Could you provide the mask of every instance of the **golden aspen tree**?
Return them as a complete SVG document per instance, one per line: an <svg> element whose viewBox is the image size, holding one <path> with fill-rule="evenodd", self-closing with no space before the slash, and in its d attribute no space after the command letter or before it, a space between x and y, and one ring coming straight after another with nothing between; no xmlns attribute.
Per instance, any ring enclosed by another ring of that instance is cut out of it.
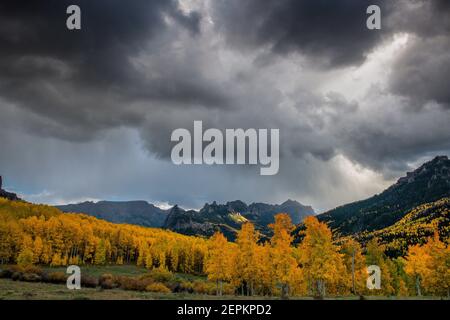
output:
<svg viewBox="0 0 450 320"><path fill-rule="evenodd" d="M33 253L34 251L33 258L33 263L36 264L40 262L42 253L43 253L43 243L41 237L37 236L34 241L33 246Z"/></svg>
<svg viewBox="0 0 450 320"><path fill-rule="evenodd" d="M343 258L345 266L351 279L351 290L352 294L358 295L363 293L366 287L366 283L367 273L366 268L367 268L365 259L362 253L362 249L360 244L355 240L350 238L345 240L341 247L341 251L343 254Z"/></svg>
<svg viewBox="0 0 450 320"><path fill-rule="evenodd" d="M21 250L17 258L17 264L22 266L26 266L31 265L34 263L35 259L33 249L33 242L30 235L24 235Z"/></svg>
<svg viewBox="0 0 450 320"><path fill-rule="evenodd" d="M153 259L151 251L150 251L148 247L147 250L144 252L145 258L144 264L147 269L152 269L153 267Z"/></svg>
<svg viewBox="0 0 450 320"><path fill-rule="evenodd" d="M33 263L34 258L32 250L29 248L26 247L22 249L17 258L17 264L24 267L32 265Z"/></svg>
<svg viewBox="0 0 450 320"><path fill-rule="evenodd" d="M391 272L390 267L388 263L388 259L385 254L385 246L379 244L378 239L372 238L366 245L366 262L367 266L374 265L378 266L381 271L381 290L371 290L369 294L379 294L392 295L395 293L395 289L393 286L393 281Z"/></svg>
<svg viewBox="0 0 450 320"><path fill-rule="evenodd" d="M95 251L95 259L94 263L97 265L104 265L106 262L106 249L105 242L103 239L99 239L101 240L99 241Z"/></svg>
<svg viewBox="0 0 450 320"><path fill-rule="evenodd" d="M209 248L206 260L205 270L208 277L208 280L216 282L216 295L222 295L223 289L223 281L229 281L231 272L230 256L228 246L228 242L221 232L217 232L209 239Z"/></svg>
<svg viewBox="0 0 450 320"><path fill-rule="evenodd" d="M54 253L54 254L51 261L50 266L54 267L61 266L61 255L58 253Z"/></svg>
<svg viewBox="0 0 450 320"><path fill-rule="evenodd" d="M12 226L14 222L12 222L8 221L8 222L0 220L0 264L5 264L9 262L14 253L13 240L11 229L11 225Z"/></svg>
<svg viewBox="0 0 450 320"><path fill-rule="evenodd" d="M68 255L66 254L62 256L61 261L61 265L63 266L67 266L68 262Z"/></svg>
<svg viewBox="0 0 450 320"><path fill-rule="evenodd" d="M161 269L167 269L166 260L166 255L165 251L160 251L158 257L157 256L158 264L158 268Z"/></svg>
<svg viewBox="0 0 450 320"><path fill-rule="evenodd" d="M41 263L44 264L50 264L52 256L51 247L45 242L43 242L43 248L41 256Z"/></svg>
<svg viewBox="0 0 450 320"><path fill-rule="evenodd" d="M406 257L405 272L409 275L414 278L415 282L416 294L420 297L422 294L422 283L423 279L428 278L429 274L429 268L431 257L428 252L426 246L421 246L418 244L408 248L408 252Z"/></svg>
<svg viewBox="0 0 450 320"><path fill-rule="evenodd" d="M326 283L330 284L336 281L341 275L343 263L341 255L338 252L338 248L333 244L331 231L326 224L318 221L316 217L311 216L304 219L306 229L304 232L304 238L299 248L300 258L301 263L305 272L305 276L308 282L308 286L311 292L322 296L326 296Z"/></svg>
<svg viewBox="0 0 450 320"><path fill-rule="evenodd" d="M172 272L176 272L178 271L179 261L179 252L178 247L176 247L172 246L172 247L170 250L170 269Z"/></svg>
<svg viewBox="0 0 450 320"><path fill-rule="evenodd" d="M139 246L139 250L137 262L137 266L145 266L145 263L146 255L148 252L148 245L146 241L142 241L140 245Z"/></svg>
<svg viewBox="0 0 450 320"><path fill-rule="evenodd" d="M238 233L236 242L238 246L238 252L236 261L235 276L237 278L235 282L239 282L241 286L241 291L244 295L244 288L247 295L253 295L253 290L256 280L255 271L258 267L255 263L255 251L257 244L258 236L252 223L248 222L243 224L241 229Z"/></svg>
<svg viewBox="0 0 450 320"><path fill-rule="evenodd" d="M268 241L262 245L258 245L255 247L254 258L254 264L258 267L254 270L255 274L256 283L255 284L256 288L255 289L256 293L262 295L270 295L274 294L276 287L276 279L274 270L272 262L272 248L270 243Z"/></svg>
<svg viewBox="0 0 450 320"><path fill-rule="evenodd" d="M433 238L432 236L422 248L428 253L428 259L425 259L425 265L426 265L422 279L423 285L427 292L436 295L444 296L445 295L450 296L450 277L449 273L450 265L450 252L447 246L439 238L438 232L435 232Z"/></svg>
<svg viewBox="0 0 450 320"><path fill-rule="evenodd" d="M283 213L275 215L275 223L268 226L274 231L273 237L271 239L272 250L271 254L274 271L275 280L281 285L281 296L284 298L288 296L289 292L289 285L291 278L297 267L297 263L293 255L293 248L290 246L293 239L291 233L294 228L292 224L291 219L288 214Z"/></svg>

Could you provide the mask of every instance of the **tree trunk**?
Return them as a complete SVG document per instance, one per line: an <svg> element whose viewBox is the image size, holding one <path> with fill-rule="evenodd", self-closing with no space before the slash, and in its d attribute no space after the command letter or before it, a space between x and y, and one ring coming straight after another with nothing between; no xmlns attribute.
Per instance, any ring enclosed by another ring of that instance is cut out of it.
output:
<svg viewBox="0 0 450 320"><path fill-rule="evenodd" d="M354 295L356 295L355 280L355 250L353 247L352 260L352 290Z"/></svg>
<svg viewBox="0 0 450 320"><path fill-rule="evenodd" d="M421 296L420 278L420 276L416 276L416 285L417 295L420 296Z"/></svg>
<svg viewBox="0 0 450 320"><path fill-rule="evenodd" d="M286 284L282 284L281 291L281 299L288 299L288 285Z"/></svg>
<svg viewBox="0 0 450 320"><path fill-rule="evenodd" d="M325 290L325 284L324 280L317 280L317 288L318 294L320 297L324 297L326 293Z"/></svg>

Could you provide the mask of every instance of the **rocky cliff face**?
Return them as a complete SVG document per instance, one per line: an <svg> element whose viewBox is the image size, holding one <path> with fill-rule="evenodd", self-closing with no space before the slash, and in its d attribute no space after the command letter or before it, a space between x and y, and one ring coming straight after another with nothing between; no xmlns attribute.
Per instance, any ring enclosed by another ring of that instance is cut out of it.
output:
<svg viewBox="0 0 450 320"><path fill-rule="evenodd" d="M279 205L274 205L262 203L253 203L249 205L239 200L220 204L214 202L210 204L206 203L199 211L190 210L186 211L176 206L170 211L164 224L164 228L180 233L191 235L197 235L210 236L216 231L221 231L229 240L234 240L237 232L246 221L250 221L254 224L256 229L260 231L263 236L270 236L271 231L268 225L274 222L274 216L278 213L286 213L290 215L294 223L299 223L308 215L314 215L314 210L309 206L304 206L298 202L289 200Z"/></svg>
<svg viewBox="0 0 450 320"><path fill-rule="evenodd" d="M22 199L18 198L16 194L15 193L11 193L6 191L2 189L2 176L0 176L0 198L5 198L12 201L17 201Z"/></svg>

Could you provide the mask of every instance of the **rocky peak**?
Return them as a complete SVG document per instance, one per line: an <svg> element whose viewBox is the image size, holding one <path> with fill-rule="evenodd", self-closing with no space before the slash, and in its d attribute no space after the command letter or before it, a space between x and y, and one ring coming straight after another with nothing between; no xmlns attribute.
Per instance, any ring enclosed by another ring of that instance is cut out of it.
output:
<svg viewBox="0 0 450 320"><path fill-rule="evenodd" d="M432 160L424 164L417 169L411 172L407 172L406 176L400 178L394 186L397 187L413 183L419 181L427 181L427 187L430 188L436 183L446 183L450 185L450 161L447 156L437 156Z"/></svg>
<svg viewBox="0 0 450 320"><path fill-rule="evenodd" d="M287 200L280 205L282 206L301 206L301 204L297 201L289 199Z"/></svg>
<svg viewBox="0 0 450 320"><path fill-rule="evenodd" d="M9 200L14 201L20 200L22 199L18 198L16 194L15 193L11 193L6 191L2 189L2 176L0 176L0 198L5 198Z"/></svg>

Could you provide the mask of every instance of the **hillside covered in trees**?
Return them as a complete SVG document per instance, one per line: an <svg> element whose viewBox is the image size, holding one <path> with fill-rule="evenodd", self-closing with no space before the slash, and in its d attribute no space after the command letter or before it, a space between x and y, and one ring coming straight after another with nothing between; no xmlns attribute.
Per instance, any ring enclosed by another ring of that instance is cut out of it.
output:
<svg viewBox="0 0 450 320"><path fill-rule="evenodd" d="M424 164L412 172L408 172L405 177L400 178L396 183L381 193L367 199L347 204L317 216L319 220L325 222L333 229L336 234L343 235L353 235L365 231L369 232L385 228L394 224L404 217L406 213L418 206L436 201L450 196L450 161L447 156L439 156Z"/></svg>
<svg viewBox="0 0 450 320"><path fill-rule="evenodd" d="M386 254L392 257L404 256L407 252L409 246L418 244L423 245L437 231L441 239L450 239L450 198L444 198L434 202L421 205L408 212L403 218L394 224L383 229L371 232L364 232L355 236L359 241L364 243L373 238L377 238L380 242L386 246Z"/></svg>
<svg viewBox="0 0 450 320"><path fill-rule="evenodd" d="M450 287L450 249L447 242L436 233L424 244L409 247L404 256L392 259L385 255L385 247L374 237L363 247L355 240L348 238L338 243L334 241L330 227L311 216L305 219L301 243L294 246L292 233L294 227L288 214L277 214L274 223L270 225L273 235L269 241L259 242L260 235L251 222L244 223L239 231L235 242L230 242L218 231L210 239L183 235L165 230L107 222L87 215L64 213L53 207L0 199L0 263L5 266L0 276L38 281L55 277L41 274L34 266L65 266L70 264L103 266L109 265L133 264L149 268L149 276L133 279L103 275L92 286L100 285L105 288L117 287L129 290L143 290L165 292L184 290L188 292L198 292L194 284L186 283L168 284L165 279L172 278L166 275L177 273L207 277L202 285L215 289L207 293L270 296L301 296L374 295L448 295ZM367 266L375 264L381 268L383 280L381 290L369 291L366 286ZM17 264L19 269L8 269L10 264Z"/></svg>

